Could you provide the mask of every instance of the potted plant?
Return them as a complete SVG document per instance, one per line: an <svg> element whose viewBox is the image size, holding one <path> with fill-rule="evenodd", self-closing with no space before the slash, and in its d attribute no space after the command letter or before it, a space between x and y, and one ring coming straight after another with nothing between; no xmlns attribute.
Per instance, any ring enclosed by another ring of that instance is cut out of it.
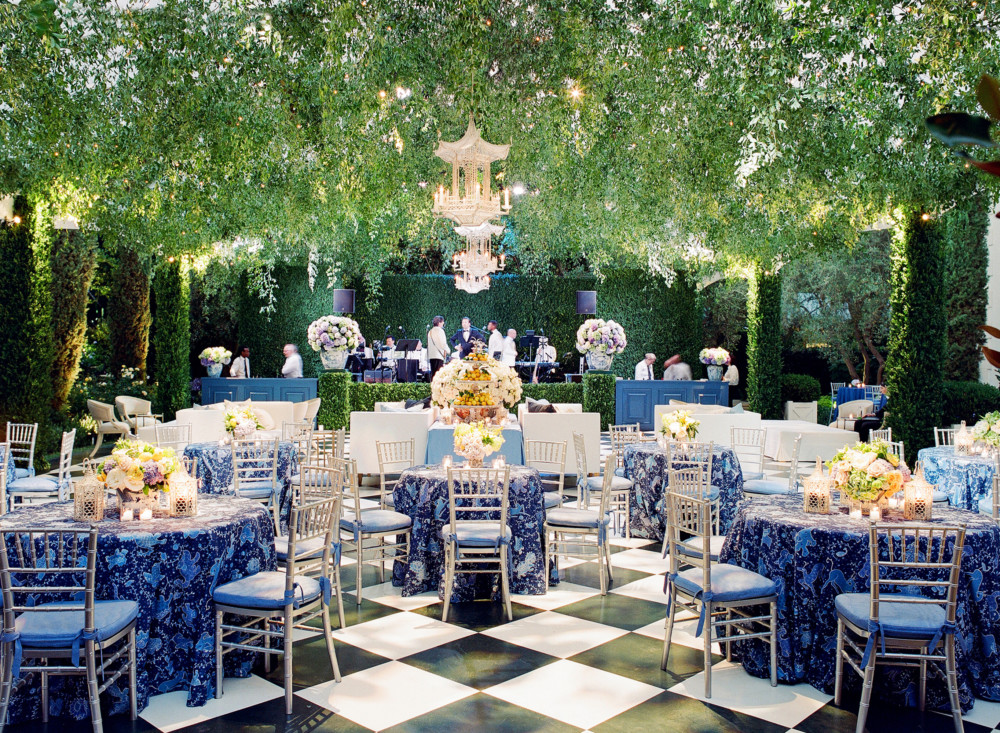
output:
<svg viewBox="0 0 1000 733"><path fill-rule="evenodd" d="M199 356L202 365L206 367L209 377L220 377L223 365L231 363L232 352L222 346L205 348Z"/></svg>
<svg viewBox="0 0 1000 733"><path fill-rule="evenodd" d="M711 381L721 381L723 372L722 367L730 364L731 360L730 353L724 348L718 347L716 348L706 348L702 349L699 355L699 359L707 368L708 379Z"/></svg>

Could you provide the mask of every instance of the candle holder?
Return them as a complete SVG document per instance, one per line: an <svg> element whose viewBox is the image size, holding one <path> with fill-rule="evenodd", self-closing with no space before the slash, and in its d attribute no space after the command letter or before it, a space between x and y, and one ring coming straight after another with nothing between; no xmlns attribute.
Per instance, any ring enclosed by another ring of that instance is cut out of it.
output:
<svg viewBox="0 0 1000 733"><path fill-rule="evenodd" d="M169 492L168 491L170 516L181 517L196 516L198 509L198 489L197 480L186 474L184 474L171 481Z"/></svg>
<svg viewBox="0 0 1000 733"><path fill-rule="evenodd" d="M82 479L74 484L74 521L88 523L103 520L106 506L106 485L98 478L96 464L86 459L83 463L84 475Z"/></svg>
<svg viewBox="0 0 1000 733"><path fill-rule="evenodd" d="M959 429L955 435L955 451L957 455L972 455L975 440L971 432L967 430L966 422L962 421Z"/></svg>
<svg viewBox="0 0 1000 733"><path fill-rule="evenodd" d="M911 480L904 484L904 519L908 520L929 521L932 515L933 497L933 485L926 481L923 474L923 466L918 462L915 468L915 472Z"/></svg>
<svg viewBox="0 0 1000 733"><path fill-rule="evenodd" d="M821 458L817 457L816 464L814 471L804 482L804 512L809 513L827 514L830 512L831 502L830 479L823 472L823 466Z"/></svg>

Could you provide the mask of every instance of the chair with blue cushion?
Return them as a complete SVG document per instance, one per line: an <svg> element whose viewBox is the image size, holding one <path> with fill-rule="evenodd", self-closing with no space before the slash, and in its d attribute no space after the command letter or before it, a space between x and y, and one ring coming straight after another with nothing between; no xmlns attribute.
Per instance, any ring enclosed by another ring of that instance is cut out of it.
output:
<svg viewBox="0 0 1000 733"><path fill-rule="evenodd" d="M710 488L708 471L702 463L694 467L671 470L668 475L668 483L664 497L663 503L665 514L668 503L667 493L671 492L698 498L709 498ZM712 533L709 538L710 558L713 563L718 562L726 537L718 533L715 521L717 514L713 505L713 514ZM693 536L681 542L679 547L682 552L695 556L700 556L701 548L701 537ZM664 558L669 548L669 541L664 541Z"/></svg>
<svg viewBox="0 0 1000 733"><path fill-rule="evenodd" d="M393 491L402 471L417 465L415 446L415 439L411 438L409 440L391 441L376 441L376 450L379 466L380 489L378 509L394 509Z"/></svg>
<svg viewBox="0 0 1000 733"><path fill-rule="evenodd" d="M70 475L76 429L62 434L59 468L56 474L35 475L16 479L7 486L7 492L13 507L19 504L44 503L69 500L73 483Z"/></svg>
<svg viewBox="0 0 1000 733"><path fill-rule="evenodd" d="M331 566L336 563L334 540L341 502L338 496L292 508L282 570L262 572L218 586L213 593L215 613L216 697L223 696L223 655L237 649L251 649L267 656L283 654L286 715L291 715L293 706L293 629L316 631L308 622L321 618L329 658L336 682L342 681L334 646L329 614L331 595ZM270 641L279 639L282 643L281 649L272 647Z"/></svg>
<svg viewBox="0 0 1000 733"><path fill-rule="evenodd" d="M233 492L238 496L260 502L271 510L276 532L280 526L279 511L281 487L277 475L279 447L279 438L272 439L233 439L232 444L233 470Z"/></svg>
<svg viewBox="0 0 1000 733"><path fill-rule="evenodd" d="M605 471L597 508L561 506L546 511L544 530L545 567L549 569L549 558L555 556L558 571L558 557L562 556L588 559L597 556L602 595L606 595L608 584L613 580L608 539L609 518L613 473Z"/></svg>
<svg viewBox="0 0 1000 733"><path fill-rule="evenodd" d="M603 492L604 479L602 473L592 474L589 469L589 463L586 448L586 442L583 434L574 432L573 437L575 458L577 470L577 489L578 495L577 504L578 508L591 508L592 502L591 493ZM618 507L622 510L624 524L628 525L630 497L633 486L633 480L614 474L617 460L610 454L605 464L605 472L612 474L611 480L611 504Z"/></svg>
<svg viewBox="0 0 1000 733"><path fill-rule="evenodd" d="M839 389L847 386L845 382L831 382L831 398L834 405L837 405L838 395Z"/></svg>
<svg viewBox="0 0 1000 733"><path fill-rule="evenodd" d="M992 489L990 494L985 497L979 502L978 509L979 513L991 516L995 522L1000 522L1000 459L994 459L994 467L992 481Z"/></svg>
<svg viewBox="0 0 1000 733"><path fill-rule="evenodd" d="M361 498L356 463L352 460L329 458L329 465L343 467L344 484L343 491L344 512L340 521L341 539L345 553L353 554L356 561L356 582L355 595L357 604L361 605L363 598L363 564L375 564L380 582L384 582L386 560L407 559L413 522L409 516L389 509L371 508L371 500Z"/></svg>
<svg viewBox="0 0 1000 733"><path fill-rule="evenodd" d="M613 454L614 460L614 476L628 480L625 474L625 451L628 445L641 442L645 439L639 423L632 424L610 425L609 430L612 452L606 459L605 471L610 470L607 464ZM629 505L630 501L631 487L627 490L623 488L612 491L610 510L615 516L621 516L624 537L630 538Z"/></svg>
<svg viewBox="0 0 1000 733"><path fill-rule="evenodd" d="M764 478L763 466L764 462L764 448L767 430L758 428L742 428L733 426L730 430L731 440L731 447L739 462L744 482L752 480L760 480Z"/></svg>
<svg viewBox="0 0 1000 733"><path fill-rule="evenodd" d="M543 502L545 511L562 505L565 498L564 494L565 484L565 466L567 445L565 441L524 440L524 455L525 465L539 471L543 492Z"/></svg>
<svg viewBox="0 0 1000 733"><path fill-rule="evenodd" d="M449 521L441 527L441 536L445 550L445 576L442 621L447 621L455 579L457 574L478 574L499 575L501 594L508 620L513 620L509 581L509 544L513 535L508 522L510 468L456 468L449 466L447 470Z"/></svg>
<svg viewBox="0 0 1000 733"><path fill-rule="evenodd" d="M768 478L749 480L744 480L743 487L744 494L751 495L775 495L794 494L798 492L800 483L799 478L799 459L802 435L798 434L794 441L788 479Z"/></svg>
<svg viewBox="0 0 1000 733"><path fill-rule="evenodd" d="M8 510L7 486L8 476L8 469L10 454L10 448L8 442L0 443L0 515L6 514Z"/></svg>
<svg viewBox="0 0 1000 733"><path fill-rule="evenodd" d="M924 711L928 668L944 681L949 695L954 727L957 733L963 730L957 678L955 645L957 598L965 533L963 525L876 523L869 529L871 593L842 593L834 599L838 618L835 681L835 705L840 705L844 660L864 679L856 729L857 733L863 733L868 712L876 665L919 667L918 705Z"/></svg>
<svg viewBox="0 0 1000 733"><path fill-rule="evenodd" d="M63 528L7 528L0 535L0 586L3 602L2 670L0 682L0 730L6 721L13 681L31 674L40 674L42 722L48 722L49 677L53 675L85 675L93 730L98 733L103 730L99 695L122 676L127 674L131 719L136 720L136 623L138 604L131 600L95 601L96 561L98 541L96 525L86 531L70 530Z"/></svg>
<svg viewBox="0 0 1000 733"><path fill-rule="evenodd" d="M771 659L771 686L777 685L777 591L775 581L736 565L725 564L713 565L711 561L712 507L708 499L671 492L667 493L667 537L670 559L670 569L665 581L665 591L668 595L667 622L661 665L666 671L675 616L679 609L699 616L697 636L703 636L703 645L706 699L711 697L711 649L714 642L725 644L729 659L731 642L756 638L769 639ZM762 612L761 606L768 606L768 612Z"/></svg>
<svg viewBox="0 0 1000 733"><path fill-rule="evenodd" d="M10 445L10 458L15 466L15 478L23 478L34 476L35 472L34 465L34 456L38 426L38 424L15 423L7 422L6 427L6 440Z"/></svg>

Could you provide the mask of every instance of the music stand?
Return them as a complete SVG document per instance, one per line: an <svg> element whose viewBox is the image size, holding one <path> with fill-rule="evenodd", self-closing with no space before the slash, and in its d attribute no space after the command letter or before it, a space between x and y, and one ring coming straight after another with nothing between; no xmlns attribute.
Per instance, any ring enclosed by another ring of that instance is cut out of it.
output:
<svg viewBox="0 0 1000 733"><path fill-rule="evenodd" d="M416 382L416 377L417 367L419 363L419 357L415 360L409 355L413 352L419 351L421 347L421 343L420 339L405 339L405 338L396 343L396 350L404 353L404 358L397 361L397 377L398 381L407 382ZM401 370L399 362L403 362ZM402 372L402 378L398 377Z"/></svg>
<svg viewBox="0 0 1000 733"><path fill-rule="evenodd" d="M534 330L528 330L519 340L519 344L523 350L523 348L527 348L529 357L526 361L533 362L534 360L534 351L537 350L540 341L540 337L535 335Z"/></svg>

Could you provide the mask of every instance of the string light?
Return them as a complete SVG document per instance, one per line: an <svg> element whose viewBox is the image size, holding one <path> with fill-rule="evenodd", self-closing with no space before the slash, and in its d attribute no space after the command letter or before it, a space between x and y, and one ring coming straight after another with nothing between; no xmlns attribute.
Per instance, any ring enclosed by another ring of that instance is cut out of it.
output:
<svg viewBox="0 0 1000 733"><path fill-rule="evenodd" d="M929 213L923 213L921 217L922 221L927 221L931 218Z"/></svg>
<svg viewBox="0 0 1000 733"><path fill-rule="evenodd" d="M16 215L15 215L12 220L14 224L20 224L22 220L20 216Z"/></svg>
<svg viewBox="0 0 1000 733"><path fill-rule="evenodd" d="M583 93L579 87L573 87L570 91L570 96L575 100L580 99Z"/></svg>

